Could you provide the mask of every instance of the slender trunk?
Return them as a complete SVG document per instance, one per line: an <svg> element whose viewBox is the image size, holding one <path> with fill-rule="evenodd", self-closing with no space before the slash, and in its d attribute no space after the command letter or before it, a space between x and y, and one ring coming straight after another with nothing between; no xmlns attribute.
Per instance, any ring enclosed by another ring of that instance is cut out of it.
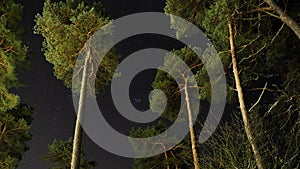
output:
<svg viewBox="0 0 300 169"><path fill-rule="evenodd" d="M194 164L195 169L199 169L200 168L199 166L198 157L196 149L196 142L195 135L193 127L192 116L192 114L190 106L189 97L188 88L188 84L187 80L188 80L186 77L185 82L184 90L185 92L185 99L187 106L188 115L189 123L189 127L191 139L192 149Z"/></svg>
<svg viewBox="0 0 300 169"><path fill-rule="evenodd" d="M86 46L88 48L87 51L87 55L85 60L81 82L80 94L79 98L78 109L77 117L75 127L73 143L72 157L71 162L71 169L80 169L80 159L82 143L82 129L81 124L80 124L83 118L83 114L84 110L86 93L87 77L87 67L88 61L90 57L90 51L88 47Z"/></svg>
<svg viewBox="0 0 300 169"><path fill-rule="evenodd" d="M82 128L80 124L80 119L79 121L78 116L76 122L74 137L73 142L72 158L71 161L71 169L80 169L80 154L82 143Z"/></svg>
<svg viewBox="0 0 300 169"><path fill-rule="evenodd" d="M163 147L164 151L164 155L167 162L168 161L168 157L165 145L161 142L162 143L157 143L159 144ZM169 163L168 162L166 168L169 169L170 169Z"/></svg>
<svg viewBox="0 0 300 169"><path fill-rule="evenodd" d="M167 151L165 151L164 156L165 154L165 159L168 160ZM169 169L170 169L170 167L168 163L166 168Z"/></svg>
<svg viewBox="0 0 300 169"><path fill-rule="evenodd" d="M248 114L245 106L243 93L242 88L239 77L239 73L238 72L236 56L234 44L234 37L231 22L228 18L228 25L230 37L230 44L232 60L234 76L237 90L238 94L238 97L240 106L245 129L247 137L252 148L256 162L258 169L263 169L263 165L261 157L256 144L252 133L251 128L249 121Z"/></svg>
<svg viewBox="0 0 300 169"><path fill-rule="evenodd" d="M275 12L279 15L279 17L281 20L283 22L293 30L296 35L299 39L300 41L300 27L298 23L292 18L284 12L283 11L273 0L265 0L265 1L273 10Z"/></svg>

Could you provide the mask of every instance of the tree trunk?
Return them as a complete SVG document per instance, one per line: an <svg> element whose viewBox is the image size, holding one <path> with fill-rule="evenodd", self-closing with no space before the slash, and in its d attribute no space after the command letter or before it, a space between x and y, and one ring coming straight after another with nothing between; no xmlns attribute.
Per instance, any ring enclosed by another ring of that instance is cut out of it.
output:
<svg viewBox="0 0 300 169"><path fill-rule="evenodd" d="M164 156L165 154L165 159L168 160L167 151L165 151ZM170 167L168 163L166 169L170 169Z"/></svg>
<svg viewBox="0 0 300 169"><path fill-rule="evenodd" d="M285 13L283 11L273 0L265 0L265 1L273 10L275 12L279 15L279 17L281 20L283 22L293 30L293 31L299 39L300 41L300 27L298 23L292 18Z"/></svg>
<svg viewBox="0 0 300 169"><path fill-rule="evenodd" d="M188 86L187 78L185 78L185 84L184 88L185 94L185 99L187 107L189 123L189 127L191 139L192 149L194 164L195 169L199 169L200 168L199 166L198 157L196 149L196 142L195 135L193 127L192 117L192 113L191 111L189 99Z"/></svg>
<svg viewBox="0 0 300 169"><path fill-rule="evenodd" d="M87 77L87 69L88 61L90 57L90 51L87 45L86 44L87 52L86 50L87 53L83 69L83 73L82 75L80 93L78 107L77 117L75 127L73 143L72 157L71 162L71 169L80 169L80 159L82 144L82 129L81 124L80 124L83 118L83 114L84 110L86 93Z"/></svg>
<svg viewBox="0 0 300 169"><path fill-rule="evenodd" d="M81 127L79 118L77 117L76 123L74 136L73 143L72 157L71 162L71 169L80 169L80 153L82 145L82 127Z"/></svg>
<svg viewBox="0 0 300 169"><path fill-rule="evenodd" d="M234 44L234 37L231 22L229 18L228 19L228 24L230 39L230 44L232 60L234 76L237 90L238 94L238 97L241 110L242 116L243 121L247 137L252 148L258 169L263 169L263 165L261 157L256 144L254 140L253 133L252 135L251 127L249 122L248 113L245 106L243 93L242 88L239 77L239 73L238 72L236 56Z"/></svg>
<svg viewBox="0 0 300 169"><path fill-rule="evenodd" d="M166 149L164 144L161 142L162 143L158 143L163 147L164 151L165 160L168 161L168 157ZM167 163L166 169L170 169L169 163Z"/></svg>

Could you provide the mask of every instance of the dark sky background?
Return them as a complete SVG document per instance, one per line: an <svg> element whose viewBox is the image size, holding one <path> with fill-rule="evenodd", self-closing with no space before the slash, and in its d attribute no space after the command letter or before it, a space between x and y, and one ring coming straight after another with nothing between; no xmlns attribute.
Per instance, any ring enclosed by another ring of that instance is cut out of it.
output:
<svg viewBox="0 0 300 169"><path fill-rule="evenodd" d="M26 103L34 108L34 118L31 131L33 137L29 144L30 148L25 154L19 166L20 169L41 169L48 168L48 164L40 158L47 153L47 144L51 143L55 139L60 139L65 140L73 136L75 117L71 94L71 90L66 88L61 81L57 80L53 74L52 65L46 61L44 56L41 51L42 36L33 34L34 19L36 14L42 12L43 1L35 0L30 1L26 0L17 0L24 5L23 12L23 19L21 24L27 31L23 38L24 42L30 49L29 57L31 64L29 71L19 73L20 80L27 86L14 91L21 96L22 102ZM157 0L101 0L107 14L112 18L116 19L125 15L140 12L162 12L165 5L165 1ZM124 169L130 169L134 159L130 159L114 155L102 149L95 144L84 134L83 142L84 150L89 160L95 160L98 164L96 168L109 169L121 168ZM169 45L171 40L169 38L157 36L137 36L118 44L120 53L125 56L135 51L145 48L153 47L162 48L170 50L172 47ZM141 102L134 105L141 110L146 109L148 104L147 98L150 91L150 84L153 79L154 71L144 71L137 76L132 84L134 87L132 88L133 98L140 98ZM98 99L101 103L100 107L107 113L106 117L109 121L116 129L121 130L126 133L130 127L135 125L123 119L116 113L110 101L108 93L103 93Z"/></svg>

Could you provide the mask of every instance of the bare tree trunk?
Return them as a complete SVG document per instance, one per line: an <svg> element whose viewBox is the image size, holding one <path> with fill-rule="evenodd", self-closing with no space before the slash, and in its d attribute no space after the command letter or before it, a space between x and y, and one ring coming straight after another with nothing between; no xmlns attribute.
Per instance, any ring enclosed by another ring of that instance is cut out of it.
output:
<svg viewBox="0 0 300 169"><path fill-rule="evenodd" d="M79 121L78 116L76 122L74 137L73 142L72 158L71 161L71 169L80 169L80 154L82 143L82 128L80 124L80 119Z"/></svg>
<svg viewBox="0 0 300 169"><path fill-rule="evenodd" d="M90 51L86 43L87 53L83 69L83 73L82 75L80 93L78 107L77 119L76 120L74 135L73 144L72 156L71 163L71 169L80 169L80 159L82 143L82 129L81 124L80 124L83 118L83 114L84 110L86 93L87 77L87 69L88 61L90 57Z"/></svg>
<svg viewBox="0 0 300 169"><path fill-rule="evenodd" d="M160 143L156 143L156 144L160 144L163 148L164 150L164 154L166 161L168 161L168 157L165 145L161 142ZM169 169L170 169L169 163L168 162L166 168Z"/></svg>
<svg viewBox="0 0 300 169"><path fill-rule="evenodd" d="M228 21L228 25L230 37L230 44L232 60L234 76L237 90L238 94L238 97L240 106L245 129L247 137L252 148L258 169L264 169L261 157L256 144L254 140L253 133L252 135L251 127L249 122L248 113L245 106L243 93L242 88L239 77L239 73L238 72L236 56L234 44L234 37L231 22L229 18Z"/></svg>
<svg viewBox="0 0 300 169"><path fill-rule="evenodd" d="M283 22L293 30L296 35L299 39L300 41L300 27L298 23L292 18L285 13L283 11L273 0L265 0L265 1L273 10L275 12L279 15L279 17L281 20Z"/></svg>
<svg viewBox="0 0 300 169"><path fill-rule="evenodd" d="M184 88L185 94L185 99L187 106L188 115L189 123L189 127L191 139L192 149L194 164L195 169L199 169L200 168L199 166L198 157L196 149L196 142L195 135L193 127L192 117L192 113L191 111L189 97L188 88L188 84L187 80L189 79L185 78L185 84Z"/></svg>
<svg viewBox="0 0 300 169"><path fill-rule="evenodd" d="M167 160L168 160L167 151L164 152L165 158ZM170 169L170 167L168 163L166 168L169 169Z"/></svg>

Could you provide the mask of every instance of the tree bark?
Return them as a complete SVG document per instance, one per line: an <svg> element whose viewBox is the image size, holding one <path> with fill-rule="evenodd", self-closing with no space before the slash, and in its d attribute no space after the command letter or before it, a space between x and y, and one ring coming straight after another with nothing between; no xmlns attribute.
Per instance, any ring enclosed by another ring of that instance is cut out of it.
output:
<svg viewBox="0 0 300 169"><path fill-rule="evenodd" d="M245 129L246 134L249 142L253 151L256 162L258 169L263 169L263 163L259 152L252 133L250 124L249 122L248 113L245 106L243 93L242 88L239 77L239 73L238 72L236 56L234 42L234 38L233 31L230 19L228 17L228 23L230 44L232 60L234 76L237 90L238 94L238 98L242 115L242 117Z"/></svg>
<svg viewBox="0 0 300 169"><path fill-rule="evenodd" d="M82 75L80 93L78 107L77 119L76 120L74 135L73 144L72 156L71 163L71 169L80 169L80 159L82 144L82 129L81 124L80 124L83 118L83 114L84 110L86 93L87 77L87 69L88 61L90 57L90 51L88 46L86 43L87 53L83 69L83 73Z"/></svg>
<svg viewBox="0 0 300 169"><path fill-rule="evenodd" d="M168 159L167 151L164 152L165 158L167 161ZM170 169L170 167L168 163L166 169ZM165 149L164 148L164 150L165 150Z"/></svg>
<svg viewBox="0 0 300 169"><path fill-rule="evenodd" d="M168 161L168 157L167 152L165 145L161 142L162 143L157 143L159 144L163 147L164 151L165 160ZM169 163L167 163L166 169L170 169Z"/></svg>
<svg viewBox="0 0 300 169"><path fill-rule="evenodd" d="M194 167L195 169L199 169L200 168L199 165L197 152L196 147L196 142L195 135L193 127L192 117L192 113L191 111L189 99L188 86L187 78L185 78L185 83L184 87L185 95L185 99L187 106L188 115L189 125L190 134L191 138L192 150L194 163Z"/></svg>
<svg viewBox="0 0 300 169"><path fill-rule="evenodd" d="M299 39L300 41L300 27L298 23L292 18L284 12L283 11L273 0L265 0L265 1L273 10L273 11L279 15L279 17L281 20L283 22L293 30L293 31Z"/></svg>

